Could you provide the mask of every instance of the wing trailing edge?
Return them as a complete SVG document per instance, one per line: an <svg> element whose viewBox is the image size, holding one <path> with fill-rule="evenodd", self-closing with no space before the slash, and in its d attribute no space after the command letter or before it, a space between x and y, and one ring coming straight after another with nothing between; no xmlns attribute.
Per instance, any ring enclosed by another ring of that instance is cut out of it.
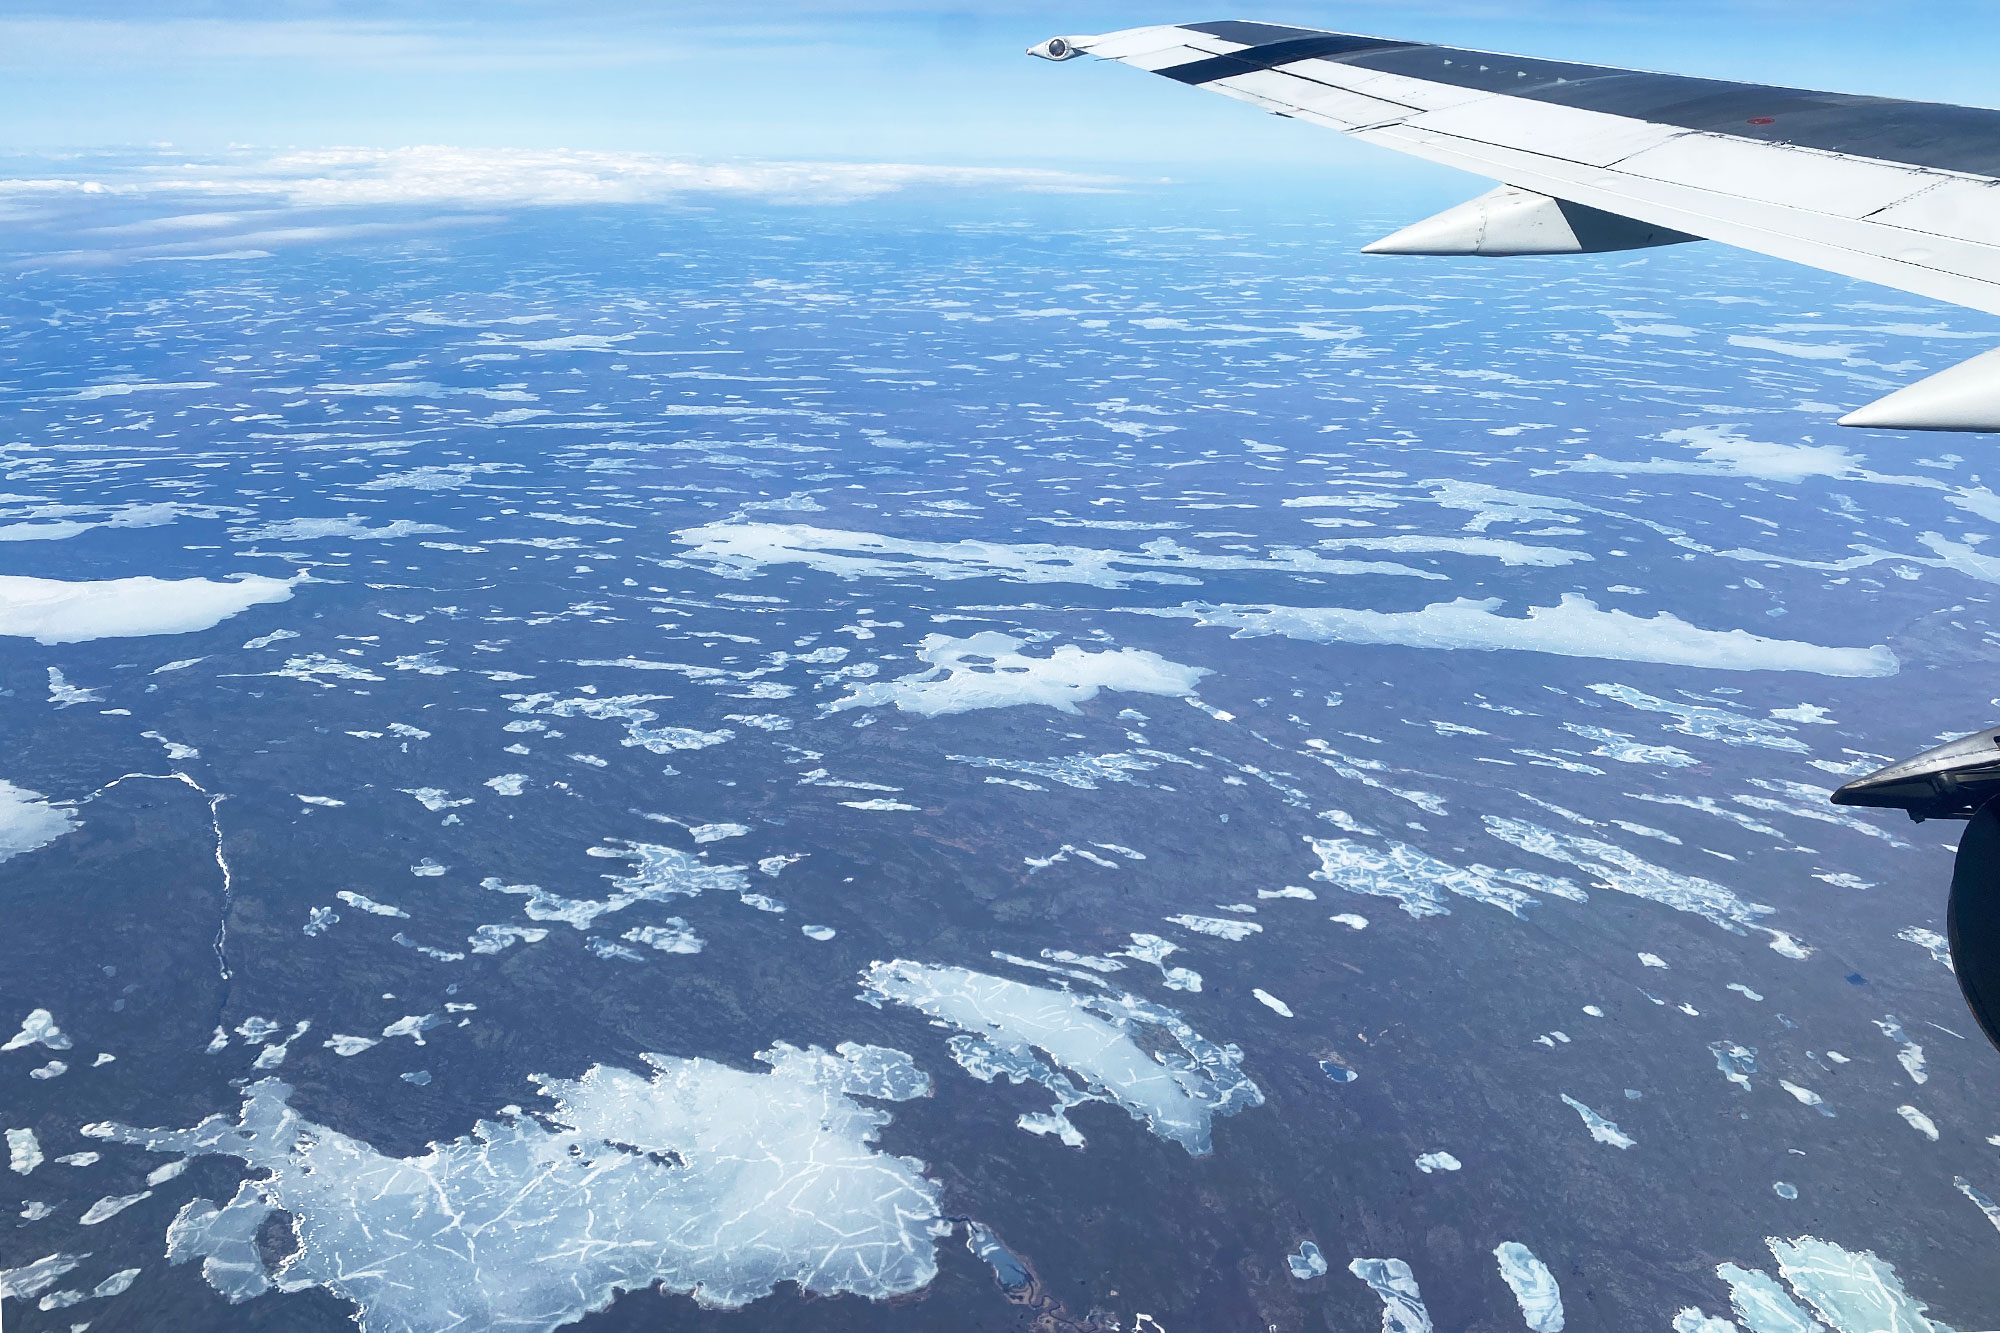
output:
<svg viewBox="0 0 2000 1333"><path fill-rule="evenodd" d="M1707 239L2000 316L2000 111L1668 75L1232 19L1052 38L1029 53L1056 62L1092 54L1414 156L1505 182L1501 188L1365 247L1386 254L1509 255L1596 253ZM1848 414L1840 424L1871 429L2000 432L2000 352L1968 361Z"/></svg>

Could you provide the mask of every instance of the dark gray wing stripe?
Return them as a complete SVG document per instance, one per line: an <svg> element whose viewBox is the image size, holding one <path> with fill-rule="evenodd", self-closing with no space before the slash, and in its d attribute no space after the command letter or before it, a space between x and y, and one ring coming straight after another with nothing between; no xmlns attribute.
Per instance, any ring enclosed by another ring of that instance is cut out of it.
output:
<svg viewBox="0 0 2000 1333"><path fill-rule="evenodd" d="M1252 23L1226 22L1183 26L1228 40L1258 40L1245 50L1163 69L1158 73L1195 85L1305 59L1318 59L1459 87L1601 112L1676 127L1990 177L2000 177L2000 111L1675 76Z"/></svg>
<svg viewBox="0 0 2000 1333"><path fill-rule="evenodd" d="M1165 76L1190 84L1201 84L1236 75L1269 69L1279 65L1312 58L1335 58L1408 45L1352 35L1325 33L1271 42L1230 54L1217 56L1157 71Z"/></svg>
<svg viewBox="0 0 2000 1333"><path fill-rule="evenodd" d="M1252 46L1291 38L1326 35L1326 30L1321 30L1258 22L1232 20L1193 24L1178 25L1184 29Z"/></svg>

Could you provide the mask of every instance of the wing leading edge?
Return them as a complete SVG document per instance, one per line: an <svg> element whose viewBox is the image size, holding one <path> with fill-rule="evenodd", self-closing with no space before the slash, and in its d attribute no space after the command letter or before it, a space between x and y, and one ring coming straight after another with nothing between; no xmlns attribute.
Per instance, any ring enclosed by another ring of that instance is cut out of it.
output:
<svg viewBox="0 0 2000 1333"><path fill-rule="evenodd" d="M1254 22L1224 21L1055 38L1029 50L1052 61L1093 54L1504 183L1502 188L1368 246L1376 254L1508 255L1599 252L1709 239L1993 314L2000 310L2000 111L1756 85L1545 60ZM1942 372L1848 415L1841 424L1889 429L2000 431L2000 350Z"/></svg>

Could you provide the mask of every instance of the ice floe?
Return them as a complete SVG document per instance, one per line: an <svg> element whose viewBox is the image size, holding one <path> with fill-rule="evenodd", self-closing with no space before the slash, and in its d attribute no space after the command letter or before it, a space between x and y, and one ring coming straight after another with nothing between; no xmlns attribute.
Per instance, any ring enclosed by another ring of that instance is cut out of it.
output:
<svg viewBox="0 0 2000 1333"><path fill-rule="evenodd" d="M1585 836L1558 832L1528 822L1488 815L1483 820L1490 834L1520 849L1573 865L1596 876L1604 887L1696 915L1735 934L1743 934L1754 928L1768 930L1759 923L1776 909L1742 899L1718 883L1657 866L1616 845ZM1772 948L1779 948L1779 932L1773 932Z"/></svg>
<svg viewBox="0 0 2000 1333"><path fill-rule="evenodd" d="M1425 1174L1431 1174L1438 1171L1455 1172L1462 1168L1462 1163L1450 1152L1437 1151L1422 1154L1415 1159L1415 1164L1419 1171Z"/></svg>
<svg viewBox="0 0 2000 1333"><path fill-rule="evenodd" d="M1954 1177L1954 1185L1969 1201L1973 1203L1996 1229L2000 1231L2000 1204L1974 1186L1962 1176Z"/></svg>
<svg viewBox="0 0 2000 1333"><path fill-rule="evenodd" d="M1510 1240L1497 1246L1494 1251L1501 1275L1516 1297L1524 1322L1533 1333L1561 1333L1566 1324L1559 1285L1548 1267L1524 1245Z"/></svg>
<svg viewBox="0 0 2000 1333"><path fill-rule="evenodd" d="M1408 612L1267 605L1208 605L1189 603L1177 608L1130 609L1133 613L1191 619L1203 626L1232 628L1238 638L1278 635L1309 642L1375 644L1442 649L1531 651L1573 657L1645 662L1734 671L1799 671L1839 677L1876 677L1896 674L1900 662L1886 647L1844 648L1763 637L1741 630L1718 631L1699 628L1665 611L1645 619L1617 609L1603 610L1580 594L1565 594L1555 607L1529 607L1525 619L1500 615L1501 599L1456 599Z"/></svg>
<svg viewBox="0 0 2000 1333"><path fill-rule="evenodd" d="M736 733L726 728L710 732L678 726L655 727L648 725L659 720L659 713L641 705L669 698L661 695L631 695L610 697L580 696L563 700L553 693L503 696L513 701L510 711L559 717L579 717L623 721L627 727L623 745L642 748L654 754L699 750L732 740Z"/></svg>
<svg viewBox="0 0 2000 1333"><path fill-rule="evenodd" d="M1239 942L1263 930L1262 924L1237 919L1188 914L1181 914L1164 919L1170 924L1177 925L1194 933L1213 937L1233 942Z"/></svg>
<svg viewBox="0 0 2000 1333"><path fill-rule="evenodd" d="M1323 549L1351 549L1406 554L1441 553L1494 559L1507 566L1552 568L1595 559L1587 553L1554 547L1538 546L1507 539L1484 537L1451 537L1401 535L1386 537L1359 537L1323 539L1316 544Z"/></svg>
<svg viewBox="0 0 2000 1333"><path fill-rule="evenodd" d="M930 717L990 708L1037 705L1072 714L1103 690L1171 696L1191 696L1207 669L1182 665L1149 651L1134 649L1091 651L1072 645L1059 646L1046 656L1025 654L1022 639L995 631L984 631L962 639L931 633L919 645L918 658L930 664L927 669L892 680L853 685L847 696L826 706L827 713L856 708L894 705L901 711Z"/></svg>
<svg viewBox="0 0 2000 1333"><path fill-rule="evenodd" d="M77 685L69 681L61 668L51 667L47 668L48 691L47 701L60 710L84 704L104 701L104 696L101 689Z"/></svg>
<svg viewBox="0 0 2000 1333"><path fill-rule="evenodd" d="M1381 1333L1433 1333L1433 1327L1412 1270L1406 1262L1397 1258L1380 1259L1356 1258L1349 1263L1349 1271L1372 1289L1383 1304Z"/></svg>
<svg viewBox="0 0 2000 1333"><path fill-rule="evenodd" d="M1636 709L1664 714L1675 719L1674 730L1686 735L1733 745L1754 746L1798 753L1810 753L1810 747L1791 733L1797 728L1782 723L1752 717L1717 706L1682 703L1658 698L1626 685L1602 683L1589 686L1592 692Z"/></svg>
<svg viewBox="0 0 2000 1333"><path fill-rule="evenodd" d="M1382 851L1348 838L1316 838L1306 834L1304 839L1322 863L1310 877L1350 892L1391 899L1413 918L1450 914L1445 895L1454 894L1494 906L1518 916L1537 901L1528 888L1580 902L1585 892L1564 878L1519 870L1497 870L1480 864L1460 869L1400 841L1390 840ZM1357 930L1366 928L1366 918L1332 917Z"/></svg>
<svg viewBox="0 0 2000 1333"><path fill-rule="evenodd" d="M1800 1103L1813 1109L1823 1116L1831 1118L1836 1114L1820 1095L1812 1090L1787 1080L1779 1079L1781 1088Z"/></svg>
<svg viewBox="0 0 2000 1333"><path fill-rule="evenodd" d="M1758 1072L1756 1048L1743 1046L1732 1042L1719 1041L1710 1043L1709 1049L1714 1057L1719 1071L1726 1080L1748 1092L1752 1087L1751 1076Z"/></svg>
<svg viewBox="0 0 2000 1333"><path fill-rule="evenodd" d="M444 526L407 520L397 520L372 528L361 516L350 515L345 517L301 518L277 521L238 531L234 534L238 540L248 542L314 540L333 538L369 540L392 539L415 535L450 533L455 530Z"/></svg>
<svg viewBox="0 0 2000 1333"><path fill-rule="evenodd" d="M1561 1094L1561 1100L1579 1114L1593 1139L1597 1142L1622 1149L1628 1149L1635 1146L1636 1141L1621 1131L1617 1124L1607 1119L1583 1103L1565 1094Z"/></svg>
<svg viewBox="0 0 2000 1333"><path fill-rule="evenodd" d="M1295 1016L1293 1010L1287 1005L1261 988L1252 988L1252 996L1261 1004L1280 1016L1286 1018L1291 1018Z"/></svg>
<svg viewBox="0 0 2000 1333"><path fill-rule="evenodd" d="M1147 933L1134 933L1130 936L1131 944L1119 954L1160 968L1163 984L1170 989L1198 993L1204 988L1201 975L1189 969L1177 966L1169 967L1165 961L1170 954L1179 951L1180 946L1159 936Z"/></svg>
<svg viewBox="0 0 2000 1333"><path fill-rule="evenodd" d="M1564 729L1583 738L1597 743L1598 748L1592 751L1593 755L1618 762L1677 768L1695 766L1699 761L1678 747L1645 745L1637 742L1631 736L1601 727L1564 723Z"/></svg>
<svg viewBox="0 0 2000 1333"><path fill-rule="evenodd" d="M1907 927L1897 933L1897 938L1924 948L1934 960L1955 972L1955 966L1951 958L1948 939L1938 932L1925 928Z"/></svg>
<svg viewBox="0 0 2000 1333"><path fill-rule="evenodd" d="M12 1171L23 1176L31 1174L45 1160L33 1128L7 1129L5 1136L9 1152L9 1166Z"/></svg>
<svg viewBox="0 0 2000 1333"><path fill-rule="evenodd" d="M1778 1263L1779 1271L1794 1293L1837 1333L1947 1333L1925 1316L1925 1304L1908 1295L1892 1267L1868 1251L1855 1252L1817 1237L1805 1236L1788 1241L1773 1237L1766 1241Z"/></svg>
<svg viewBox="0 0 2000 1333"><path fill-rule="evenodd" d="M1263 1104L1263 1092L1240 1070L1241 1052L1232 1045L1216 1045L1189 1027L1177 1012L1120 992L1084 994L1038 987L961 968L899 960L873 963L864 974L862 998L875 1005L894 1001L962 1030L946 1043L956 1061L977 1079L1040 1083L1057 1099L1049 1112L1021 1117L1022 1127L1080 1147L1084 1139L1066 1115L1074 1106L1095 1100L1116 1104L1156 1134L1199 1156L1211 1151L1211 1120Z"/></svg>
<svg viewBox="0 0 2000 1333"><path fill-rule="evenodd" d="M0 577L0 635L31 638L47 646L106 638L188 633L205 630L252 607L289 600L298 580L243 574L225 582L198 578L166 580L146 576L97 581L70 581L7 575Z"/></svg>
<svg viewBox="0 0 2000 1333"><path fill-rule="evenodd" d="M575 1080L537 1079L555 1107L538 1118L509 1107L465 1135L399 1159L292 1111L289 1086L267 1078L248 1087L239 1117L214 1116L189 1130L146 1130L94 1124L87 1133L155 1151L240 1157L255 1173L223 1207L198 1197L183 1208L168 1232L171 1262L201 1261L205 1278L230 1300L319 1287L356 1306L366 1328L409 1329L469 1326L551 1330L605 1307L617 1293L659 1284L709 1308L736 1309L791 1281L808 1293L882 1298L921 1289L936 1275L935 1240L948 1231L920 1162L875 1151L873 1139L890 1117L853 1099L906 1100L926 1094L929 1080L901 1052L846 1043L835 1053L778 1044L759 1055L768 1072L742 1070L709 1060L648 1055L649 1075L599 1064ZM298 1248L276 1265L266 1265L255 1235L278 1212L289 1218Z"/></svg>
<svg viewBox="0 0 2000 1333"><path fill-rule="evenodd" d="M1082 754L1049 760L1031 760L948 754L946 760L982 768L994 768L1043 778L1082 790L1097 790L1099 783L1139 784L1137 775L1152 772L1166 763L1194 766L1193 761L1165 751L1142 749L1131 753ZM1028 784L1012 783L1038 790L1045 790Z"/></svg>
<svg viewBox="0 0 2000 1333"><path fill-rule="evenodd" d="M642 944L659 952L675 954L692 954L701 952L705 942L691 930L684 919L671 916L658 925L633 928L625 932L621 938L634 943Z"/></svg>
<svg viewBox="0 0 2000 1333"><path fill-rule="evenodd" d="M1862 460L1838 445L1793 445L1749 439L1732 426L1704 424L1666 432L1654 438L1666 443L1680 444L1697 452L1692 459L1655 459L1645 462L1630 462L1589 455L1568 464L1566 471L1622 474L1677 474L1699 476L1725 476L1791 483L1817 477L1886 480L1861 468ZM1738 335L1730 339L1733 345L1787 351L1805 344L1776 344L1771 340Z"/></svg>
<svg viewBox="0 0 2000 1333"><path fill-rule="evenodd" d="M1937 1142L1940 1138L1938 1127L1931 1117L1912 1105L1904 1104L1896 1108L1897 1113L1914 1129L1932 1142Z"/></svg>
<svg viewBox="0 0 2000 1333"><path fill-rule="evenodd" d="M37 1297L90 1256L55 1253L14 1269L0 1270L0 1296L24 1300Z"/></svg>
<svg viewBox="0 0 2000 1333"><path fill-rule="evenodd" d="M1297 1252L1286 1256L1287 1264L1292 1276L1296 1279L1304 1281L1325 1275L1329 1270L1328 1264L1319 1247L1312 1240L1301 1241Z"/></svg>
<svg viewBox="0 0 2000 1333"><path fill-rule="evenodd" d="M1876 1022L1877 1027L1887 1039L1898 1044L1897 1060L1913 1083L1920 1085L1926 1082L1929 1078L1924 1051L1921 1045L1909 1039L1901 1024L1892 1014Z"/></svg>
<svg viewBox="0 0 2000 1333"><path fill-rule="evenodd" d="M41 794L0 779L0 863L21 854L38 850L81 826L81 822L70 809L49 804Z"/></svg>
<svg viewBox="0 0 2000 1333"><path fill-rule="evenodd" d="M79 1219L80 1224L86 1226L98 1225L123 1211L152 1196L152 1192L148 1190L129 1195L102 1197L86 1209Z"/></svg>
<svg viewBox="0 0 2000 1333"><path fill-rule="evenodd" d="M724 577L749 577L764 568L792 564L846 579L862 577L920 577L944 582L991 576L1024 583L1075 583L1109 589L1122 589L1136 583L1196 585L1202 581L1186 571L1267 571L1322 575L1389 574L1436 580L1444 576L1395 563L1329 559L1298 547L1278 547L1262 557L1209 553L1186 548L1167 537L1148 542L1137 550L1091 548L1037 543L1014 544L982 541L932 542L793 524L719 523L677 531L675 539L690 548L683 558Z"/></svg>
<svg viewBox="0 0 2000 1333"><path fill-rule="evenodd" d="M20 1030L0 1047L0 1051L10 1051L38 1044L53 1052L71 1049L73 1040L59 1028L49 1010L38 1008L29 1013L23 1021Z"/></svg>
<svg viewBox="0 0 2000 1333"><path fill-rule="evenodd" d="M373 915L403 919L409 919L409 913L400 908L379 902L355 891L341 890L336 893L336 897L350 906Z"/></svg>

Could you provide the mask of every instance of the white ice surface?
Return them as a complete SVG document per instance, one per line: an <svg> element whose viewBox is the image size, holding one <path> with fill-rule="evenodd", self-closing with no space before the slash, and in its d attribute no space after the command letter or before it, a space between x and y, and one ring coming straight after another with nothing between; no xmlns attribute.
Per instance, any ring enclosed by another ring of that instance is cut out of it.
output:
<svg viewBox="0 0 2000 1333"><path fill-rule="evenodd" d="M1779 1282L1762 1270L1745 1269L1731 1262L1717 1266L1717 1275L1729 1284L1732 1308L1738 1320L1753 1333L1826 1333L1825 1328L1797 1303Z"/></svg>
<svg viewBox="0 0 2000 1333"><path fill-rule="evenodd" d="M1778 1079L1778 1087L1782 1087L1799 1106L1810 1107L1831 1120L1835 1110L1826 1105L1826 1100L1808 1087L1803 1087L1787 1079Z"/></svg>
<svg viewBox="0 0 2000 1333"><path fill-rule="evenodd" d="M1973 1203L1996 1229L2000 1231L2000 1204L1974 1186L1962 1176L1954 1177L1954 1185L1967 1199Z"/></svg>
<svg viewBox="0 0 2000 1333"><path fill-rule="evenodd" d="M1907 1294L1893 1268L1869 1251L1854 1252L1818 1237L1806 1236L1788 1241L1773 1237L1766 1241L1778 1261L1780 1273L1798 1295L1835 1333L1950 1333L1924 1316L1926 1305Z"/></svg>
<svg viewBox="0 0 2000 1333"><path fill-rule="evenodd" d="M1411 1268L1405 1261L1396 1258L1378 1259L1356 1258L1349 1264L1349 1272L1367 1283L1383 1303L1381 1333L1433 1333L1433 1327Z"/></svg>
<svg viewBox="0 0 2000 1333"><path fill-rule="evenodd" d="M1321 575L1390 574L1435 580L1444 576L1395 563L1329 559L1298 547L1278 547L1262 557L1204 552L1183 547L1169 537L1147 542L1137 550L978 541L932 542L793 524L719 523L677 531L676 540L690 548L684 558L724 577L747 577L772 566L798 565L846 579L862 577L913 577L947 581L993 576L1023 583L1074 583L1115 590L1136 583L1193 585L1201 582L1191 571L1264 571Z"/></svg>
<svg viewBox="0 0 2000 1333"><path fill-rule="evenodd" d="M938 1192L914 1159L885 1155L871 1146L889 1116L852 1099L904 1100L928 1094L929 1080L901 1052L846 1043L835 1054L779 1044L759 1055L769 1072L741 1070L709 1060L646 1055L651 1075L597 1065L576 1080L538 1079L556 1106L542 1119L512 1109L416 1156L396 1159L291 1110L287 1085L268 1078L247 1088L240 1117L214 1116L189 1130L146 1130L98 1124L85 1132L159 1152L237 1156L263 1178L246 1179L227 1206L196 1198L184 1207L169 1232L170 1260L201 1260L208 1281L232 1300L319 1286L356 1307L366 1331L504 1327L542 1333L605 1307L617 1293L660 1284L709 1308L736 1309L791 1281L813 1294L883 1298L920 1289L935 1277L935 1239L949 1230L938 1214ZM279 1208L293 1218L301 1248L274 1270L266 1269L254 1240L258 1226Z"/></svg>
<svg viewBox="0 0 2000 1333"><path fill-rule="evenodd" d="M901 711L930 717L990 708L1037 705L1072 714L1103 690L1182 697L1193 694L1206 669L1178 664L1149 651L1133 649L1094 651L1062 644L1046 656L1025 654L1021 638L987 630L962 639L931 633L919 644L918 657L931 665L925 670L892 680L854 684L847 696L826 706L828 713L854 708L894 705Z"/></svg>
<svg viewBox="0 0 2000 1333"><path fill-rule="evenodd" d="M1579 1114L1594 1141L1622 1149L1628 1149L1634 1146L1636 1141L1622 1132L1617 1125L1581 1102L1563 1093L1560 1099Z"/></svg>
<svg viewBox="0 0 2000 1333"><path fill-rule="evenodd" d="M1516 1296L1524 1322L1533 1333L1563 1333L1565 1318L1559 1285L1548 1267L1524 1245L1509 1240L1497 1246L1494 1251L1501 1275Z"/></svg>
<svg viewBox="0 0 2000 1333"><path fill-rule="evenodd" d="M1908 927L1898 932L1897 938L1920 946L1927 950L1935 961L1954 971L1955 967L1950 956L1948 939L1942 934L1928 928Z"/></svg>
<svg viewBox="0 0 2000 1333"><path fill-rule="evenodd" d="M23 1176L31 1174L45 1160L33 1128L16 1128L6 1130L5 1136L9 1151L9 1166L12 1171Z"/></svg>
<svg viewBox="0 0 2000 1333"><path fill-rule="evenodd" d="M1742 899L1720 884L1653 864L1623 848L1596 838L1559 832L1521 820L1486 815L1484 822L1490 834L1520 849L1572 865L1595 876L1604 887L1696 915L1735 934L1743 934L1754 928L1762 930L1761 920L1776 909Z"/></svg>
<svg viewBox="0 0 2000 1333"><path fill-rule="evenodd" d="M1297 1252L1286 1256L1288 1266L1293 1278L1304 1281L1325 1275L1328 1271L1328 1265L1320 1249L1313 1241L1302 1241Z"/></svg>
<svg viewBox="0 0 2000 1333"><path fill-rule="evenodd" d="M0 863L20 854L37 850L79 827L81 823L71 810L48 804L41 794L0 779Z"/></svg>
<svg viewBox="0 0 2000 1333"><path fill-rule="evenodd" d="M277 521L234 533L238 540L252 542L314 540L332 538L370 540L392 539L415 535L451 533L455 530L444 526L407 520L397 520L372 528L364 518L351 515L331 518L301 518Z"/></svg>
<svg viewBox="0 0 2000 1333"><path fill-rule="evenodd" d="M187 633L205 630L256 605L288 601L298 580L244 574L226 582L198 578L166 580L145 576L95 581L68 581L0 574L0 635L32 638L46 646L105 638Z"/></svg>
<svg viewBox="0 0 2000 1333"><path fill-rule="evenodd" d="M49 1010L37 1007L25 1017L18 1032L0 1046L0 1051L11 1051L37 1043L54 1052L71 1049L73 1040L62 1031Z"/></svg>
<svg viewBox="0 0 2000 1333"><path fill-rule="evenodd" d="M1375 644L1442 649L1531 651L1571 657L1644 662L1733 671L1799 671L1839 677L1876 677L1896 674L1900 663L1886 647L1845 648L1769 638L1738 629L1722 631L1699 628L1665 611L1645 619L1617 609L1604 610L1580 594L1565 594L1555 607L1529 607L1525 619L1498 614L1502 600L1461 598L1406 612L1265 605L1207 605L1188 603L1178 608L1136 609L1133 613L1191 619L1204 626L1232 628L1238 638L1278 635L1309 642Z"/></svg>
<svg viewBox="0 0 2000 1333"><path fill-rule="evenodd" d="M68 1272L73 1271L89 1254L78 1255L55 1253L13 1269L0 1270L0 1297L26 1300L38 1296Z"/></svg>
<svg viewBox="0 0 2000 1333"><path fill-rule="evenodd" d="M1211 1151L1211 1120L1263 1104L1262 1091L1240 1070L1241 1052L1233 1046L1217 1046L1189 1027L1177 1012L1117 991L1089 994L1038 987L961 968L897 960L872 964L863 976L863 999L873 1004L894 1001L962 1030L947 1042L955 1059L978 1079L1042 1083L1057 1099L1050 1112L1022 1120L1024 1129L1057 1134L1075 1147L1084 1141L1065 1113L1086 1101L1112 1102L1160 1136L1199 1156ZM1134 1034L1153 1037L1143 1048ZM1167 1050L1161 1037L1169 1038L1177 1049Z"/></svg>
<svg viewBox="0 0 2000 1333"><path fill-rule="evenodd" d="M1937 1126L1931 1117L1912 1105L1904 1104L1896 1108L1898 1114L1915 1130L1933 1142L1938 1142L1940 1135Z"/></svg>
<svg viewBox="0 0 2000 1333"><path fill-rule="evenodd" d="M1293 1010L1286 1004L1261 988L1252 988L1252 995L1264 1006L1285 1019L1295 1017Z"/></svg>
<svg viewBox="0 0 2000 1333"><path fill-rule="evenodd" d="M1686 735L1733 745L1761 747L1803 754L1811 752L1809 745L1792 734L1798 727L1781 722L1752 717L1718 706L1694 704L1662 699L1623 684L1599 683L1589 687L1592 692L1640 710L1665 714L1675 719L1674 730Z"/></svg>

